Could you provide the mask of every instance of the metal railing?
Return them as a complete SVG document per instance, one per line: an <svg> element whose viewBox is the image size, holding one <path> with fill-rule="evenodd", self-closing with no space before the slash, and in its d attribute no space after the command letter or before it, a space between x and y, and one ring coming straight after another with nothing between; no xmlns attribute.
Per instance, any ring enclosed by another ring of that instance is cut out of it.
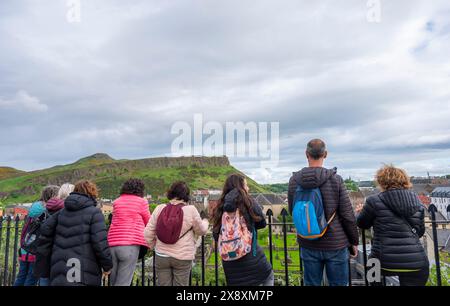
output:
<svg viewBox="0 0 450 306"><path fill-rule="evenodd" d="M297 285L303 286L303 264L301 256L301 245L292 246L288 244L288 236L296 234L288 229L293 227L293 223L287 221L288 213L284 208L280 215L280 221L274 219L272 210L268 209L267 214L267 236L268 244L262 246L266 252L270 263L274 268L274 252L282 251L283 261L281 261L282 270L275 270L276 274L282 282L277 283L286 286L293 285L290 276L299 277ZM18 266L19 241L22 227L24 222L18 217L14 218L8 216L0 218L0 286L9 286L13 285L16 277ZM194 262L194 268L199 270L199 275L193 275L194 269L191 273L190 286L214 286L225 285L224 281L220 279L221 269L217 246L210 234L201 238L198 254ZM155 268L155 252L151 252L138 263L132 286L155 286L157 282ZM430 205L429 210L431 218L432 236L436 269L436 282L438 286L442 286L441 266L437 233L437 224L450 224L450 221L436 221L436 209L435 205ZM370 285L367 279L367 267L368 257L367 246L369 241L364 230L360 230L360 241L362 245L362 262L356 262L362 269L362 283L366 286ZM356 285L356 279L352 279L352 274L356 273L349 264L349 285ZM298 266L293 264L289 254L293 254L298 251ZM278 246L274 241L274 235L282 236L282 247ZM103 286L109 286L109 278L103 278ZM214 264L208 263L213 257ZM274 234L275 229L278 229L278 234Z"/></svg>

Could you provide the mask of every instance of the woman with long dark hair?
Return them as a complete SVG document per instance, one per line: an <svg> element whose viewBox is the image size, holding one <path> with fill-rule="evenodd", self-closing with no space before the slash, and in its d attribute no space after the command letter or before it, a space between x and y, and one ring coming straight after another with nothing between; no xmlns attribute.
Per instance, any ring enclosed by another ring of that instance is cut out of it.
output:
<svg viewBox="0 0 450 306"><path fill-rule="evenodd" d="M257 285L266 286L273 286L274 282L274 277L272 268L267 260L263 250L257 243L257 230L266 227L265 217L261 207L253 200L249 194L249 189L245 177L240 174L231 174L226 180L221 197L218 204L213 213L213 234L222 258L222 263L228 286L253 286Z"/></svg>

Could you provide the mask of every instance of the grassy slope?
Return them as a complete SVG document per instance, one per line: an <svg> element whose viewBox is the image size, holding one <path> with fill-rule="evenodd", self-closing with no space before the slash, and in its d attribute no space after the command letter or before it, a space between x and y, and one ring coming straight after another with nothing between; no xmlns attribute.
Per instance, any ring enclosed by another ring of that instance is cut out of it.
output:
<svg viewBox="0 0 450 306"><path fill-rule="evenodd" d="M172 182L178 180L185 180L190 186L192 190L202 188L221 188L227 175L239 171L230 165L215 166L207 165L172 166L166 167L159 166L137 167L133 161L124 160L116 161L109 158L98 158L92 159L86 158L72 164L62 166L58 166L43 170L26 173L16 177L0 180L0 205L15 203L32 202L37 198L43 186L50 183L59 184L68 181L74 181L82 178L94 180L101 189L101 196L107 198L113 198L117 196L121 185L127 178L136 177L143 179L147 187L147 192L155 196L162 195ZM252 180L248 179L250 187L254 192L263 192L266 190Z"/></svg>
<svg viewBox="0 0 450 306"><path fill-rule="evenodd" d="M25 172L9 167L0 167L0 180L5 179L19 175L24 173Z"/></svg>

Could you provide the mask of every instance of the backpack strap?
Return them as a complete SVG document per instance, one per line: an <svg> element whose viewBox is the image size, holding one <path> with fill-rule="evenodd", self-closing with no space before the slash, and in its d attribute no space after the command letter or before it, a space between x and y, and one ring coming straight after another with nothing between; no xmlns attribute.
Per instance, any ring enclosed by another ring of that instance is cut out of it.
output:
<svg viewBox="0 0 450 306"><path fill-rule="evenodd" d="M334 190L335 194L337 194L338 198L338 204L339 202L340 196L340 192L339 183L336 177L337 169L337 167L334 167L335 173L332 174L329 179L334 178L334 182L331 182L332 187ZM333 221L338 213L338 208L336 208L336 209L328 221L327 220L328 225ZM339 204L338 205L339 207Z"/></svg>
<svg viewBox="0 0 450 306"><path fill-rule="evenodd" d="M252 253L253 257L256 257L257 253L257 237L256 233L255 226L253 226L252 235Z"/></svg>
<svg viewBox="0 0 450 306"><path fill-rule="evenodd" d="M183 238L186 234L193 230L193 226L188 230L187 230L184 234L179 237L179 240Z"/></svg>
<svg viewBox="0 0 450 306"><path fill-rule="evenodd" d="M327 222L328 225L333 221L337 213L337 209L336 209L330 218Z"/></svg>

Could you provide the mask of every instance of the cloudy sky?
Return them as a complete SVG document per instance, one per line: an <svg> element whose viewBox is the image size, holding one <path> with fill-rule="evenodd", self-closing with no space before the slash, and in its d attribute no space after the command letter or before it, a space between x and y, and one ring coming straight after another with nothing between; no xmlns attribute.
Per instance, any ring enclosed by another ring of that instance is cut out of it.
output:
<svg viewBox="0 0 450 306"><path fill-rule="evenodd" d="M171 142L177 137L170 132L175 121L193 122L194 113L202 114L204 122L280 122L280 162L275 168L266 169L253 159L231 158L231 163L260 182L281 182L287 180L291 172L305 166L304 149L307 139L319 137L326 141L330 151L327 167L337 166L341 175L368 180L382 163L393 163L406 169L413 175L450 174L450 1L365 1L299 1L232 1L162 1L81 0L81 19L77 21L76 8L66 1L32 0L1 0L0 5L0 165L30 170L71 162L97 152L105 152L115 158L140 158L171 155ZM379 3L381 11L380 19L372 19L371 8L376 10Z"/></svg>

